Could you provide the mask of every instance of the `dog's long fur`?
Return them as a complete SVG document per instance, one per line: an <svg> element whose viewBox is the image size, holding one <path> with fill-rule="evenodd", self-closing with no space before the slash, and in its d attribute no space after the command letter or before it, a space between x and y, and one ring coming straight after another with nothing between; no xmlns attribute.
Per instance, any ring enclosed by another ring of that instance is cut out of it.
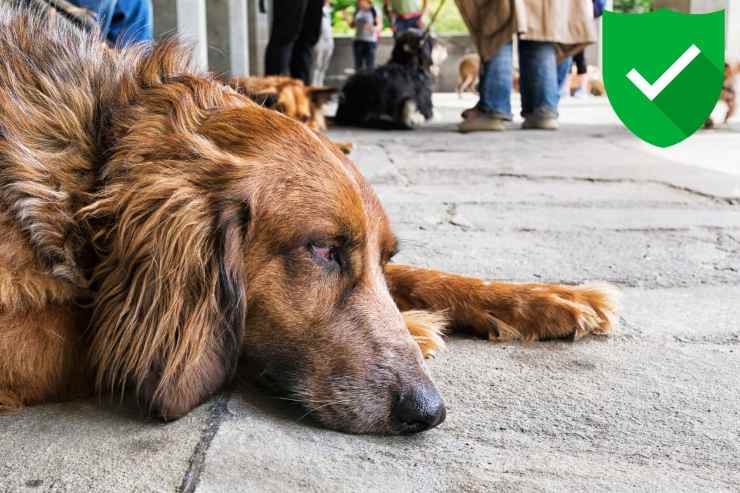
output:
<svg viewBox="0 0 740 493"><path fill-rule="evenodd" d="M481 61L480 56L476 53L468 54L462 57L458 66L458 83L456 89L459 98L465 92L477 93L480 76Z"/></svg>
<svg viewBox="0 0 740 493"><path fill-rule="evenodd" d="M352 432L403 432L389 414L396 394L407 386L432 385L421 359L444 346L439 334L444 324L495 339L572 337L608 332L614 323L613 291L607 288L487 283L472 278L389 264L397 245L384 211L355 166L323 138L287 117L265 109L189 65L189 53L175 42L118 51L107 49L97 38L40 15L7 7L0 12L0 230L0 411L97 392L117 394L132 390L149 413L168 419L180 417L228 383L242 357L302 402L324 426Z"/></svg>
<svg viewBox="0 0 740 493"><path fill-rule="evenodd" d="M284 76L268 76L264 77L238 77L230 79L226 82L238 92L248 97L257 103L280 112L303 123L314 130L324 132L328 129L323 112L324 105L329 102L336 92L336 88L328 87L306 86L302 80Z"/></svg>
<svg viewBox="0 0 740 493"><path fill-rule="evenodd" d="M412 129L433 118L432 88L433 40L430 35L408 31L399 36L394 45L390 61L374 70L361 72L354 75L346 82L340 94L339 104L335 118L339 124L389 128Z"/></svg>

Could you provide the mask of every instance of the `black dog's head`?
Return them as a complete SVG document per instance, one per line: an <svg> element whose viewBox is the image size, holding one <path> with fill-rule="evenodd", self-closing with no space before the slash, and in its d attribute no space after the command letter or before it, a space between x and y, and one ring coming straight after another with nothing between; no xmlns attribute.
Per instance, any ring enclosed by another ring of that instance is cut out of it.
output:
<svg viewBox="0 0 740 493"><path fill-rule="evenodd" d="M411 30L403 33L396 39L391 57L391 62L406 66L417 67L428 72L434 63L433 54L434 41L429 33Z"/></svg>

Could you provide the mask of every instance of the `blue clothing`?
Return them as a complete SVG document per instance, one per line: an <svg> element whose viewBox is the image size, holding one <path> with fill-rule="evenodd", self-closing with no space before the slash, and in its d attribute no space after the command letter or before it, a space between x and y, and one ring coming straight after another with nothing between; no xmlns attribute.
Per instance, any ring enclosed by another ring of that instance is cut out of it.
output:
<svg viewBox="0 0 740 493"><path fill-rule="evenodd" d="M520 72L520 88L522 104L522 116L526 118L533 116L558 116L559 92L555 45L545 42L519 40L518 44ZM513 69L512 63L513 43L508 43L500 48L492 58L483 65L479 84L480 98L478 108L482 111L506 120L512 120L511 100Z"/></svg>
<svg viewBox="0 0 740 493"><path fill-rule="evenodd" d="M421 15L417 16L404 19L399 18L401 17L396 17L394 21L393 29L395 37L407 31L415 29L419 29L418 24Z"/></svg>
<svg viewBox="0 0 740 493"><path fill-rule="evenodd" d="M606 0L593 0L594 12L594 17L597 18L602 16L606 5Z"/></svg>
<svg viewBox="0 0 740 493"><path fill-rule="evenodd" d="M557 73L558 87L562 89L564 84L567 80L567 78L571 71L573 60L573 56L567 57L557 65Z"/></svg>
<svg viewBox="0 0 740 493"><path fill-rule="evenodd" d="M356 72L359 72L363 70L372 70L375 66L377 43L373 42L358 40L353 41L353 51L355 67Z"/></svg>
<svg viewBox="0 0 740 493"><path fill-rule="evenodd" d="M102 35L113 45L120 46L150 41L153 39L153 12L151 0L71 0L75 5L86 8L96 14Z"/></svg>

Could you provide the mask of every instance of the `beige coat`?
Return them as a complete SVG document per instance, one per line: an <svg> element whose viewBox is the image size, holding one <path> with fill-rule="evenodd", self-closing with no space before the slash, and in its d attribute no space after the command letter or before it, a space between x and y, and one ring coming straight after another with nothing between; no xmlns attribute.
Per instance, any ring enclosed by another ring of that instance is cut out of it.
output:
<svg viewBox="0 0 740 493"><path fill-rule="evenodd" d="M592 0L455 0L483 60L489 60L501 46L510 41L515 33L525 40L554 42L557 46L559 58L563 58L596 41L596 34Z"/></svg>

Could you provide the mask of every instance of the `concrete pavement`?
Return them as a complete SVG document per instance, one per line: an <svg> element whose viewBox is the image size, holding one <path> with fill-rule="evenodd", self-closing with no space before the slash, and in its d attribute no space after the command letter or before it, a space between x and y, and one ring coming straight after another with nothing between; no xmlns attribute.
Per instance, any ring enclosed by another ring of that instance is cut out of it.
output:
<svg viewBox="0 0 740 493"><path fill-rule="evenodd" d="M19 416L0 417L0 491L229 491L740 491L740 152L740 126L697 134L684 145L685 151L649 149L619 126L604 99L565 102L562 109L563 128L558 132L512 130L506 133L461 135L452 131L460 109L474 100L441 94L437 101L439 119L426 129L412 132L332 131L335 140L352 140L357 147L353 157L377 188L404 245L397 261L497 279L578 282L595 279L612 281L625 291L622 321L613 337L568 343L500 344L453 336L449 350L429 363L448 408L448 421L433 431L414 437L351 436L321 429L286 407L244 384L216 397L182 420L167 426L144 421L131 409L91 401L36 407Z"/></svg>

